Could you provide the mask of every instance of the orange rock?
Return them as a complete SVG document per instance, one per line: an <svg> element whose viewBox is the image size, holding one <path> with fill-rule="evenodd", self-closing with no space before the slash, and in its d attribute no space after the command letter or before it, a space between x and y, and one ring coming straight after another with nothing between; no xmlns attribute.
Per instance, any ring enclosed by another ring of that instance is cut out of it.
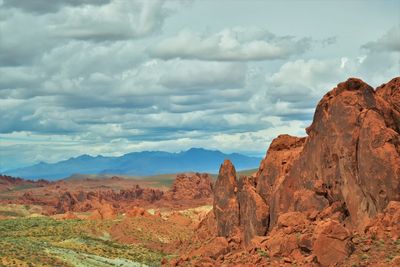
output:
<svg viewBox="0 0 400 267"><path fill-rule="evenodd" d="M374 91L369 85L358 79L350 78L326 94L317 106L312 125L307 130L308 136L305 140L287 136L281 136L273 141L263 162L258 173L259 181L257 188L270 207L270 229L275 226L277 215L291 210L303 212L322 211L335 201L339 201L344 205L336 212L325 214L342 220L348 218L349 224L361 231L376 214L384 209L390 200L400 200L400 132L398 111L399 103L399 77Z"/></svg>
<svg viewBox="0 0 400 267"><path fill-rule="evenodd" d="M400 266L400 256L395 256L397 257L394 257L391 261L392 266Z"/></svg>
<svg viewBox="0 0 400 267"><path fill-rule="evenodd" d="M371 222L366 228L366 232L370 235L376 236L380 239L389 238L396 240L400 238L400 202L396 201L391 201L386 208L383 213L378 214L378 216L373 220Z"/></svg>
<svg viewBox="0 0 400 267"><path fill-rule="evenodd" d="M251 177L242 177L239 181L237 197L240 209L240 226L243 232L243 238L245 245L249 245L251 240L256 236L262 236L266 234L268 226L269 220L269 207L262 198L257 192Z"/></svg>
<svg viewBox="0 0 400 267"><path fill-rule="evenodd" d="M192 222L190 219L177 212L173 212L168 218L168 221L170 221L177 224L185 226L189 226Z"/></svg>
<svg viewBox="0 0 400 267"><path fill-rule="evenodd" d="M397 237L399 233L399 219L397 204L389 201L400 201L400 76L375 90L359 79L351 78L340 84L324 96L317 106L312 124L307 129L307 137L303 139L282 134L273 140L257 173L251 177L243 178L237 182L234 168L230 162L225 161L221 167L218 179L215 186L214 211L218 235L233 237L240 231L244 238L245 245L253 238L264 234L266 225L269 225L267 239L264 243L273 255L279 255L297 260L304 254L304 263L314 260L313 250L319 262L323 265L339 262L349 256L352 250L349 230L364 230L365 226L377 215L375 222L368 228L368 232ZM251 248L256 243L251 242Z"/></svg>
<svg viewBox="0 0 400 267"><path fill-rule="evenodd" d="M212 197L213 190L212 183L212 179L210 175L205 173L186 173L182 174L177 175L171 188L164 196L164 199L169 200L190 200L197 199L208 198Z"/></svg>
<svg viewBox="0 0 400 267"><path fill-rule="evenodd" d="M332 266L344 260L349 256L350 256L353 250L353 246L350 240L350 234L348 230L342 226L339 222L332 220L325 221L321 221L316 227L314 234L315 241L313 247L313 252L316 256L319 263L323 266Z"/></svg>
<svg viewBox="0 0 400 267"><path fill-rule="evenodd" d="M72 212L68 212L64 214L61 218L62 219L78 219L77 215L76 215Z"/></svg>
<svg viewBox="0 0 400 267"><path fill-rule="evenodd" d="M199 249L191 253L191 257L195 256L199 256L210 257L210 258L215 260L216 259L221 255L222 255L226 254L229 250L229 245L227 240L223 237L216 237L209 242L210 243L205 244Z"/></svg>
<svg viewBox="0 0 400 267"><path fill-rule="evenodd" d="M196 229L196 233L195 238L201 242L203 242L203 241L217 236L217 224L214 212L210 211L206 216L199 224Z"/></svg>
<svg viewBox="0 0 400 267"><path fill-rule="evenodd" d="M307 218L305 214L300 212L287 212L289 213L284 213L280 215L279 215L277 224L279 228L280 227L294 227L304 225L308 223L308 222Z"/></svg>
<svg viewBox="0 0 400 267"><path fill-rule="evenodd" d="M93 211L97 207L99 203L104 203L113 204L117 206L120 202L125 201L129 201L140 200L149 203L156 201L161 199L163 195L163 191L157 189L147 188L142 188L137 185L130 189L123 189L118 192L111 190L102 190L94 192L92 191L86 192L82 191L74 192L66 191L59 197L58 201L55 206L56 210L56 213L64 213L68 211L84 212L89 211ZM111 179L114 181L119 181L119 179Z"/></svg>
<svg viewBox="0 0 400 267"><path fill-rule="evenodd" d="M289 234L284 233L284 231L272 231L269 235L267 240L265 244L268 249L270 256L275 257L289 256L292 252L298 248L296 235L292 234L288 235Z"/></svg>
<svg viewBox="0 0 400 267"><path fill-rule="evenodd" d="M95 210L92 213L89 217L89 219L98 220L115 219L117 216L116 210L109 204L107 203L101 205Z"/></svg>
<svg viewBox="0 0 400 267"><path fill-rule="evenodd" d="M93 220L101 220L102 218L101 214L100 214L99 210L94 210L88 218L88 219Z"/></svg>
<svg viewBox="0 0 400 267"><path fill-rule="evenodd" d="M132 208L134 209L129 210L126 212L126 216L131 218L136 217L150 217L151 215L151 214L147 212L144 208L136 207Z"/></svg>
<svg viewBox="0 0 400 267"><path fill-rule="evenodd" d="M235 191L237 187L236 172L234 167L229 160L225 160L220 169L217 181L216 180L214 191L214 198L213 209L215 216L217 224L217 234L220 236L227 237L233 235L238 231L239 223L239 206Z"/></svg>

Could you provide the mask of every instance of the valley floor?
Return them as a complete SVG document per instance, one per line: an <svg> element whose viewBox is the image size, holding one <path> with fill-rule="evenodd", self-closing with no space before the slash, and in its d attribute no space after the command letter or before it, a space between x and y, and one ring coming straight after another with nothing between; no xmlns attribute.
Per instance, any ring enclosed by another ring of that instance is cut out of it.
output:
<svg viewBox="0 0 400 267"><path fill-rule="evenodd" d="M13 204L0 206L0 242L0 266L149 266L159 266L163 260L168 261L178 256L176 249L181 243L190 240L195 226L204 214L210 210L212 206L206 206L174 212L165 210L153 216L154 210L133 216L120 213L115 219L99 220L74 218L70 219L39 215L40 206L17 205ZM88 214L74 214L84 218Z"/></svg>

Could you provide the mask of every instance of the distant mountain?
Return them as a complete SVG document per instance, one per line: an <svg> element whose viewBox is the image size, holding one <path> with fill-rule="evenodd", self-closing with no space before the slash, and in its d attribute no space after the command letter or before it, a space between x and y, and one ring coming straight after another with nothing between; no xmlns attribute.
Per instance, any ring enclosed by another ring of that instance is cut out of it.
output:
<svg viewBox="0 0 400 267"><path fill-rule="evenodd" d="M230 159L235 165L238 170L250 169L258 167L261 158L251 157L236 153L230 154L225 154L219 151L215 151L198 148L193 148L177 153L173 153L158 151L149 151L129 153L119 157L110 157L98 156L94 157L87 155L83 155L66 160L51 164L42 162L32 166L11 170L5 171L4 174L31 179L44 179L53 180L65 178L77 173L80 174L116 174L138 176L143 176L182 172L202 172L217 173L220 166L224 159Z"/></svg>

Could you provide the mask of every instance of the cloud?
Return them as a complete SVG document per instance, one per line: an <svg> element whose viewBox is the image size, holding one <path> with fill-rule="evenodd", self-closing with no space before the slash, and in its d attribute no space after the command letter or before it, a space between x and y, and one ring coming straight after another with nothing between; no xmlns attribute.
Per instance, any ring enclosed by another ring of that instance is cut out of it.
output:
<svg viewBox="0 0 400 267"><path fill-rule="evenodd" d="M274 28L279 34L273 34L261 28L263 24L235 28L224 21L202 33L195 31L206 26L202 23L194 26L188 18L191 8L196 9L198 2L179 10L182 2L136 0L84 1L19 1L0 0L0 26L1 30L0 47L0 169L33 163L42 160L54 161L85 153L115 155L141 150L160 150L177 151L196 146L222 150L228 152L242 152L252 154L264 154L269 141L279 133L304 134L304 129L310 121L316 104L320 97L339 82L353 76L364 78L374 86L399 74L399 54L371 42L356 55L341 50L341 36L317 35L319 39L311 39L306 36L288 36L282 29ZM183 21L187 22L188 30L179 31Z"/></svg>
<svg viewBox="0 0 400 267"><path fill-rule="evenodd" d="M168 73L164 73L160 79L160 83L168 88L181 88L186 90L193 89L193 90L202 88L215 89L240 88L243 87L245 78L246 70L245 64L211 62L191 61L189 62L180 60L176 60L174 65L167 63L167 65L173 65L168 69Z"/></svg>
<svg viewBox="0 0 400 267"><path fill-rule="evenodd" d="M115 138L105 142L89 134L76 136L58 134L48 135L34 134L26 132L21 132L12 134L0 134L1 144L1 153L0 170L12 169L28 165L42 161L49 162L56 162L74 156L83 154L98 155L117 156L134 151L158 150L176 152L184 150L193 147L203 147L209 149L217 149L229 153L236 152L259 156L263 156L268 144L274 137L283 132L295 135L304 135L304 125L299 122L291 122L264 129L241 133L214 133L210 134L205 131L198 132L193 131L183 136L178 135L174 138L166 139L139 140L124 138Z"/></svg>
<svg viewBox="0 0 400 267"><path fill-rule="evenodd" d="M234 28L221 31L214 34L202 34L187 30L180 31L176 36L170 37L162 40L148 50L151 56L163 59L171 59L175 58L223 61L258 61L280 59L284 59L294 55L302 54L310 48L311 43L311 39L307 38L296 39L294 36L277 36L265 30L257 29Z"/></svg>
<svg viewBox="0 0 400 267"><path fill-rule="evenodd" d="M276 91L278 93L285 95L293 95L296 99L296 92L306 93L307 92L326 90L331 87L319 88L322 86L331 86L342 80L347 76L353 74L358 67L359 63L345 57L337 59L326 59L322 60L312 59L307 60L301 59L284 63L280 68L279 71L266 78L269 82L271 82Z"/></svg>
<svg viewBox="0 0 400 267"><path fill-rule="evenodd" d="M20 9L27 12L31 12L37 14L51 13L56 12L60 9L67 6L91 5L102 5L109 2L111 0L54 0L50 1L46 0L33 0L29 1L21 0L3 0L3 6L7 8L11 8L11 7Z"/></svg>
<svg viewBox="0 0 400 267"><path fill-rule="evenodd" d="M143 37L161 29L168 12L164 7L164 2L157 0L139 0L135 1L115 0L107 4L100 6L95 6L87 5L83 7L69 7L64 10L63 20L52 26L51 30L55 36L75 39L97 41L102 41L119 40Z"/></svg>
<svg viewBox="0 0 400 267"><path fill-rule="evenodd" d="M100 44L96 51L107 50L106 46L111 44L115 49L118 45L113 42L123 40L131 40L143 38L161 30L165 19L172 11L166 8L163 1L153 0L136 0L132 1L122 0L116 0L100 5L67 5L53 13L35 14L22 12L18 9L9 8L9 2L5 3L0 10L0 26L1 30L0 47L0 66L17 66L34 64L43 56L55 49L59 50L73 42L73 47L78 50L70 51L69 55L79 51L76 40L86 42L103 42L107 44ZM42 6L42 2L30 1L17 1L16 5L29 6L34 4L21 4L24 3L37 3L38 6ZM90 44L79 44L84 48Z"/></svg>
<svg viewBox="0 0 400 267"><path fill-rule="evenodd" d="M0 80L0 91L6 89L13 89L24 88L28 87L32 84L36 83L41 78L37 76L37 73L33 72L31 68L25 67L5 67L1 68L0 66L0 77L2 77Z"/></svg>
<svg viewBox="0 0 400 267"><path fill-rule="evenodd" d="M362 48L366 49L372 52L400 52L400 26L397 26L392 28L388 31L380 38L376 41L369 42L363 45Z"/></svg>

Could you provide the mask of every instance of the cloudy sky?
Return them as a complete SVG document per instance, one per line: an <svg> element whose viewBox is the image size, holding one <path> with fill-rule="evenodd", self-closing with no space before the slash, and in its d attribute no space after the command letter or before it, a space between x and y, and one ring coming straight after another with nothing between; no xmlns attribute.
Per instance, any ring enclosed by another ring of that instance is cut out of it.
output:
<svg viewBox="0 0 400 267"><path fill-rule="evenodd" d="M120 155L128 152L148 150L182 151L194 146L253 155L264 155L270 141L280 133L305 135L304 128L309 125L315 106L322 95L338 83L351 76L359 77L375 87L400 74L400 4L399 0L387 1L228 1L77 0L0 0L0 171L32 164L40 161L53 162L86 153L92 155Z"/></svg>

